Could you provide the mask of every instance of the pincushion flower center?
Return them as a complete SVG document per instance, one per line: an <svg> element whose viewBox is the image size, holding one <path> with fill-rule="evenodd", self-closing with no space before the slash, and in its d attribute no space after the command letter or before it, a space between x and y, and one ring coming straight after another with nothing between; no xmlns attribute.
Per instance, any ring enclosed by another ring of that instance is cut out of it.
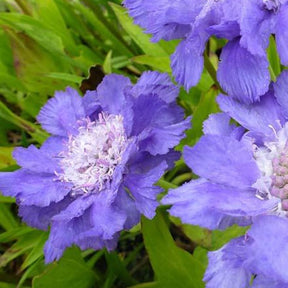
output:
<svg viewBox="0 0 288 288"><path fill-rule="evenodd" d="M279 9L281 4L279 0L263 0L264 6L266 10L273 11L275 13L277 13Z"/></svg>
<svg viewBox="0 0 288 288"><path fill-rule="evenodd" d="M78 129L79 133L75 136L70 136L66 145L66 150L60 153L60 165L62 172L56 176L62 181L69 182L73 184L72 194L80 194L92 192L98 192L108 187L111 181L115 168L120 162L124 151L127 146L127 138L123 124L123 117L120 115L110 115L102 112L98 116L98 120L92 121L89 119L83 119Z"/></svg>
<svg viewBox="0 0 288 288"><path fill-rule="evenodd" d="M282 209L286 211L288 211L288 147L287 147L277 156L279 157L274 158L272 162L273 170L272 180L271 187L270 192L271 190L271 195L281 199L282 205Z"/></svg>
<svg viewBox="0 0 288 288"><path fill-rule="evenodd" d="M279 204L276 211L275 210L276 214L284 216L288 216L287 211L288 213L288 123L286 123L284 127L277 133L275 131L276 141L265 143L265 146L261 147L256 147L254 153L254 157L256 161L258 167L262 175L256 182L253 186L257 191L256 196L261 199L265 200L273 198L279 198Z"/></svg>

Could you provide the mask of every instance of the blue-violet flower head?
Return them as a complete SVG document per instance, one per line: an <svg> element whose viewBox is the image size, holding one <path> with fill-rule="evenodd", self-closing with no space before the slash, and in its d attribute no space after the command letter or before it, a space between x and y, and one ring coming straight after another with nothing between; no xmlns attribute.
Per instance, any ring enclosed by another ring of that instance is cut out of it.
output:
<svg viewBox="0 0 288 288"><path fill-rule="evenodd" d="M16 197L19 208L19 214L28 225L44 230L51 226L50 234L44 249L46 263L60 258L65 249L75 243L82 249L92 248L99 249L105 247L109 250L116 248L119 233L124 229L129 229L139 222L141 213L151 219L158 204L156 197L163 189L154 185L162 175L181 155L172 149L184 136L184 132L190 125L190 118L184 119L184 113L175 100L178 94L178 89L170 80L168 75L155 72L145 72L134 86L127 77L112 74L104 78L96 91L88 91L83 98L72 87L63 92L57 92L40 111L37 119L51 135L38 150L33 144L26 148L16 148L13 155L21 169L14 172L0 173L0 189L4 195Z"/></svg>
<svg viewBox="0 0 288 288"><path fill-rule="evenodd" d="M288 65L288 51L286 43L288 42L288 25L286 20L288 16L288 5L287 0L181 0L174 1L162 0L155 2L147 0L124 0L124 4L127 8L130 16L134 18L136 24L144 28L146 32L152 34L152 41L178 39L182 39L171 58L171 65L173 73L177 82L184 86L187 90L198 83L202 73L204 64L204 54L206 43L211 36L227 39L227 43L222 49L217 74L217 78L223 90L236 99L246 104L259 101L260 96L265 94L269 90L270 77L266 52L271 34L274 34L282 65Z"/></svg>
<svg viewBox="0 0 288 288"><path fill-rule="evenodd" d="M252 276L256 275L252 287L288 287L288 272L287 268L288 250L288 133L288 71L283 71L275 83L271 84L268 92L262 96L260 102L248 105L239 102L227 96L219 95L217 101L223 113L213 114L204 122L204 135L194 147L184 147L184 159L188 165L200 178L187 183L176 189L170 190L162 201L166 204L173 204L169 212L186 223L202 226L211 229L223 229L236 223L242 226L252 225L245 236L233 240L220 250L209 253L210 263L206 272L205 279L209 288L224 287L248 287ZM238 122L240 126L230 123L231 118Z"/></svg>

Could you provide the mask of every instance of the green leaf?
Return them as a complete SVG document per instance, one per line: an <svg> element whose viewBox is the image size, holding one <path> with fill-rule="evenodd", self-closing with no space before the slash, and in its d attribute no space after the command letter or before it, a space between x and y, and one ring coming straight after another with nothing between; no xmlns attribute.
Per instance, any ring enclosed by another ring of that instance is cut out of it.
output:
<svg viewBox="0 0 288 288"><path fill-rule="evenodd" d="M14 64L14 61L10 43L9 38L0 26L0 44L1 42L0 49L0 63L4 66L0 66L0 72L4 74L5 73L13 75L15 75L15 72L13 64ZM1 80L1 76L0 78Z"/></svg>
<svg viewBox="0 0 288 288"><path fill-rule="evenodd" d="M0 65L0 81L1 85L2 85L9 88L13 88L21 91L25 91L26 89L25 87L18 78L12 75L7 74L7 72L3 72L2 73L3 69L1 69L1 62Z"/></svg>
<svg viewBox="0 0 288 288"><path fill-rule="evenodd" d="M269 68L271 75L273 81L275 81L277 76L281 73L281 68L280 59L278 53L276 44L275 40L273 36L271 36L269 46L267 52L268 52L269 66L270 64Z"/></svg>
<svg viewBox="0 0 288 288"><path fill-rule="evenodd" d="M66 51L74 56L75 56L79 55L79 51L73 39L70 34L70 32L67 28L64 20L54 0L42 0L36 2L37 6L37 9L39 20L60 37L64 45Z"/></svg>
<svg viewBox="0 0 288 288"><path fill-rule="evenodd" d="M54 73L49 73L44 76L55 79L62 80L67 82L79 84L83 81L83 77L82 77L72 74L57 72L52 72Z"/></svg>
<svg viewBox="0 0 288 288"><path fill-rule="evenodd" d="M47 232L43 232L41 236L39 237L37 243L36 241L35 245L31 251L27 256L25 260L21 266L21 270L24 270L36 261L41 257L43 256L43 251L44 245L48 238L48 234Z"/></svg>
<svg viewBox="0 0 288 288"><path fill-rule="evenodd" d="M45 49L49 51L57 54L64 55L64 47L61 38L52 31L45 25L41 22L29 16L17 13L0 13L0 23L6 24L13 28L24 32L33 39Z"/></svg>
<svg viewBox="0 0 288 288"><path fill-rule="evenodd" d="M10 283L0 282L0 287L3 288L15 288L15 284ZM27 286L22 286L22 288L30 288Z"/></svg>
<svg viewBox="0 0 288 288"><path fill-rule="evenodd" d="M240 236L244 235L246 231L247 231L249 227L242 227L235 225L234 225L223 231L217 230L216 230L212 232L212 244L210 249L212 250L216 250L220 248L225 244L230 241L230 240Z"/></svg>
<svg viewBox="0 0 288 288"><path fill-rule="evenodd" d="M194 111L192 122L193 129L194 133L194 138L197 138L201 136L203 132L202 131L203 122L208 118L211 113L215 113L219 111L218 105L215 100L219 92L216 88L211 88L207 93L203 93L203 94L197 107Z"/></svg>
<svg viewBox="0 0 288 288"><path fill-rule="evenodd" d="M15 199L11 197L7 197L0 194L0 203L15 203Z"/></svg>
<svg viewBox="0 0 288 288"><path fill-rule="evenodd" d="M163 72L171 73L170 62L170 58L167 56L162 57L158 57L146 55L139 55L141 56L136 56L132 58L132 61L139 64L151 66L152 68L160 71Z"/></svg>
<svg viewBox="0 0 288 288"><path fill-rule="evenodd" d="M23 285L28 278L33 278L33 277L43 273L47 267L44 263L44 258L40 258L42 259L39 259L28 267L24 272L21 277L18 283L16 288L20 288L20 287L24 288ZM31 286L29 287L31 288Z"/></svg>
<svg viewBox="0 0 288 288"><path fill-rule="evenodd" d="M114 51L118 51L124 55L126 55L130 57L134 56L133 55L128 46L121 38L119 39L109 28L106 24L102 22L96 14L96 10L94 14L93 11L78 1L73 2L74 9L75 7L81 14L89 24L90 27L93 27L92 31L97 29L97 32L104 41L109 41L108 43L104 42L102 42L102 48L103 48L107 45L112 46L113 46L114 50ZM99 4L96 9L100 9L100 8ZM110 50L109 46L108 49ZM109 44L110 41L110 45Z"/></svg>
<svg viewBox="0 0 288 288"><path fill-rule="evenodd" d="M16 164L16 163L12 156L12 153L14 149L13 147L0 147L0 169L2 169L8 166L10 166Z"/></svg>
<svg viewBox="0 0 288 288"><path fill-rule="evenodd" d="M105 74L111 74L112 72L112 50L110 50L106 56L103 64L103 69Z"/></svg>
<svg viewBox="0 0 288 288"><path fill-rule="evenodd" d="M137 283L137 282L129 273L123 261L121 261L121 260L117 253L113 252L109 253L106 253L105 255L109 269L111 273L115 278L118 277L124 282L126 286L132 285Z"/></svg>
<svg viewBox="0 0 288 288"><path fill-rule="evenodd" d="M13 30L7 28L6 33L9 35L12 47L13 54L15 61L15 69L19 82L21 81L22 85L25 89L25 90L18 85L15 89L25 92L27 91L41 94L38 96L42 99L47 99L47 94L52 94L55 90L64 88L62 81L48 78L43 76L48 73L55 72L68 72L71 66L68 62L72 59L58 54L58 55L50 51L50 53L39 45L32 39L21 33L17 33ZM11 90L13 91L15 87L8 83Z"/></svg>
<svg viewBox="0 0 288 288"><path fill-rule="evenodd" d="M8 204L0 203L0 226L2 226L6 231L10 230L19 226L19 224L11 211L10 206L6 205Z"/></svg>
<svg viewBox="0 0 288 288"><path fill-rule="evenodd" d="M183 231L193 242L202 247L209 248L212 246L212 232L209 230L198 226L183 224L181 225L180 223L180 225L183 230Z"/></svg>
<svg viewBox="0 0 288 288"><path fill-rule="evenodd" d="M181 223L180 219L170 216L170 218L185 234L193 243L197 244L198 247L202 247L209 250L215 250L220 248L232 239L240 236L244 235L248 228L246 227L241 227L237 225L232 225L234 226L229 227L225 230L214 230L212 231L208 229L197 226L185 224Z"/></svg>
<svg viewBox="0 0 288 288"><path fill-rule="evenodd" d="M163 285L161 283L155 282L151 282L147 283L144 283L136 285L132 287L129 288L163 288Z"/></svg>
<svg viewBox="0 0 288 288"><path fill-rule="evenodd" d="M204 273L204 268L200 262L187 252L176 246L165 221L163 216L159 213L152 221L145 218L142 219L142 227L145 246L148 252L151 263L156 276L157 282L160 282L154 287L173 288L183 288L192 287L199 288L204 287L202 280Z"/></svg>
<svg viewBox="0 0 288 288"><path fill-rule="evenodd" d="M23 235L28 234L36 230L32 228L27 226L22 226L24 227L19 227L8 231L0 234L0 243L5 243L16 240L22 237Z"/></svg>
<svg viewBox="0 0 288 288"><path fill-rule="evenodd" d="M4 267L10 262L16 258L22 255L28 251L34 248L35 244L36 246L39 240L39 236L40 237L46 232L34 230L28 233L25 233L25 236L19 238L15 244L14 244L7 250L5 252L0 258L0 267Z"/></svg>
<svg viewBox="0 0 288 288"><path fill-rule="evenodd" d="M126 10L122 7L116 4L112 3L110 3L111 6L119 21L123 28L128 34L143 51L146 54L152 56L165 56L169 55L167 53L159 44L153 43L150 40L150 36L144 34L141 28L133 23L133 21L128 15Z"/></svg>
<svg viewBox="0 0 288 288"><path fill-rule="evenodd" d="M208 92L204 93L202 93L200 100L196 108L192 107L190 108L194 111L192 121L192 129L191 129L186 132L187 136L184 140L182 140L180 144L177 148L181 149L184 145L194 145L199 138L203 133L202 130L203 122L208 118L211 113L215 113L219 111L218 105L217 104L215 100L217 95L218 95L218 89L215 89L215 87L212 87ZM180 100L182 100L187 103L186 99L180 98ZM188 105L192 105L189 102Z"/></svg>
<svg viewBox="0 0 288 288"><path fill-rule="evenodd" d="M37 126L38 125L33 124L26 120L18 116L8 109L9 108L3 104L5 103L0 102L0 118L2 118L10 122L23 129L28 133L37 141L40 143L44 142L48 135Z"/></svg>
<svg viewBox="0 0 288 288"><path fill-rule="evenodd" d="M73 248L69 248L65 253L58 263L54 263L50 265L45 272L41 275L34 277L32 284L33 288L72 288L91 288L95 287L95 283L96 279L94 272L88 267L81 256L79 249Z"/></svg>

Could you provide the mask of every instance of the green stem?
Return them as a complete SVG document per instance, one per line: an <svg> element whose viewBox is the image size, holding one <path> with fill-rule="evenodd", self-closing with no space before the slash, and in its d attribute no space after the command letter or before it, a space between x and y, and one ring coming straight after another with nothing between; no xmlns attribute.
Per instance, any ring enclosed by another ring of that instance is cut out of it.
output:
<svg viewBox="0 0 288 288"><path fill-rule="evenodd" d="M193 178L193 174L190 172L186 173L185 173L178 176L174 178L175 179L171 182L174 184L178 186L182 183L192 179Z"/></svg>
<svg viewBox="0 0 288 288"><path fill-rule="evenodd" d="M222 89L217 79L217 74L216 70L211 61L206 52L204 54L204 65L209 74L213 80L218 89L222 92L220 93L225 93Z"/></svg>
<svg viewBox="0 0 288 288"><path fill-rule="evenodd" d="M269 70L272 81L275 82L277 77L276 76L272 67L271 66L270 64L269 66Z"/></svg>
<svg viewBox="0 0 288 288"><path fill-rule="evenodd" d="M165 189L167 190L173 188L177 188L178 186L163 179L161 179L155 184L159 186L160 186Z"/></svg>

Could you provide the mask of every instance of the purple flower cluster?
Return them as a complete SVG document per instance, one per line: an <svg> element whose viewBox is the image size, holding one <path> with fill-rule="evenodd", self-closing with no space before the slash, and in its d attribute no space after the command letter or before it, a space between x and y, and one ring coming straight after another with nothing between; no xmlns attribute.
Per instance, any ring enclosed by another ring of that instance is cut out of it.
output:
<svg viewBox="0 0 288 288"><path fill-rule="evenodd" d="M288 113L288 71L283 71L275 83L271 84L267 93L261 97L259 102L250 104L242 103L228 96L218 95L217 102L224 113L212 114L204 123L204 135L194 147L184 147L184 159L189 166L200 178L185 184L181 187L169 191L167 196L163 199L163 203L173 205L169 212L175 216L180 217L183 222L213 229L223 229L236 223L242 226L252 225L245 236L233 240L218 251L209 253L209 265L204 279L207 283L206 287L237 288L251 287L256 288L283 288L288 287L288 272L287 268L288 250ZM231 119L237 120L240 126L231 123Z"/></svg>
<svg viewBox="0 0 288 288"><path fill-rule="evenodd" d="M69 88L64 92L56 92L55 96L41 109L38 120L51 135L39 150L33 144L27 148L16 148L13 155L21 169L14 172L0 173L0 189L4 195L16 197L19 208L19 214L27 224L40 229L51 227L49 238L45 246L45 261L49 262L60 258L65 249L74 244L78 245L81 249L106 247L110 250L115 248L120 231L129 229L139 222L140 214L152 219L158 204L156 197L163 189L154 185L162 175L181 155L172 149L184 136L184 132L190 125L190 118L183 120L183 110L176 105L175 100L178 94L178 89L170 80L168 75L155 72L146 72L141 76L136 85L132 85L128 78L118 75L107 75L95 91L88 91L84 97L80 96L77 91Z"/></svg>
<svg viewBox="0 0 288 288"><path fill-rule="evenodd" d="M268 91L270 79L266 54L270 35L274 34L282 65L288 65L288 51L286 47L288 40L288 5L287 0L179 0L172 1L166 0L153 1L145 0L125 0L124 4L137 24L145 28L146 32L153 34L152 41L178 39L182 39L171 58L172 62L172 68L175 79L187 89L197 84L201 76L204 63L203 54L205 50L207 40L212 36L228 39L228 42L222 50L219 67L217 73L217 77L223 89L231 96L248 104L258 101L260 97Z"/></svg>

